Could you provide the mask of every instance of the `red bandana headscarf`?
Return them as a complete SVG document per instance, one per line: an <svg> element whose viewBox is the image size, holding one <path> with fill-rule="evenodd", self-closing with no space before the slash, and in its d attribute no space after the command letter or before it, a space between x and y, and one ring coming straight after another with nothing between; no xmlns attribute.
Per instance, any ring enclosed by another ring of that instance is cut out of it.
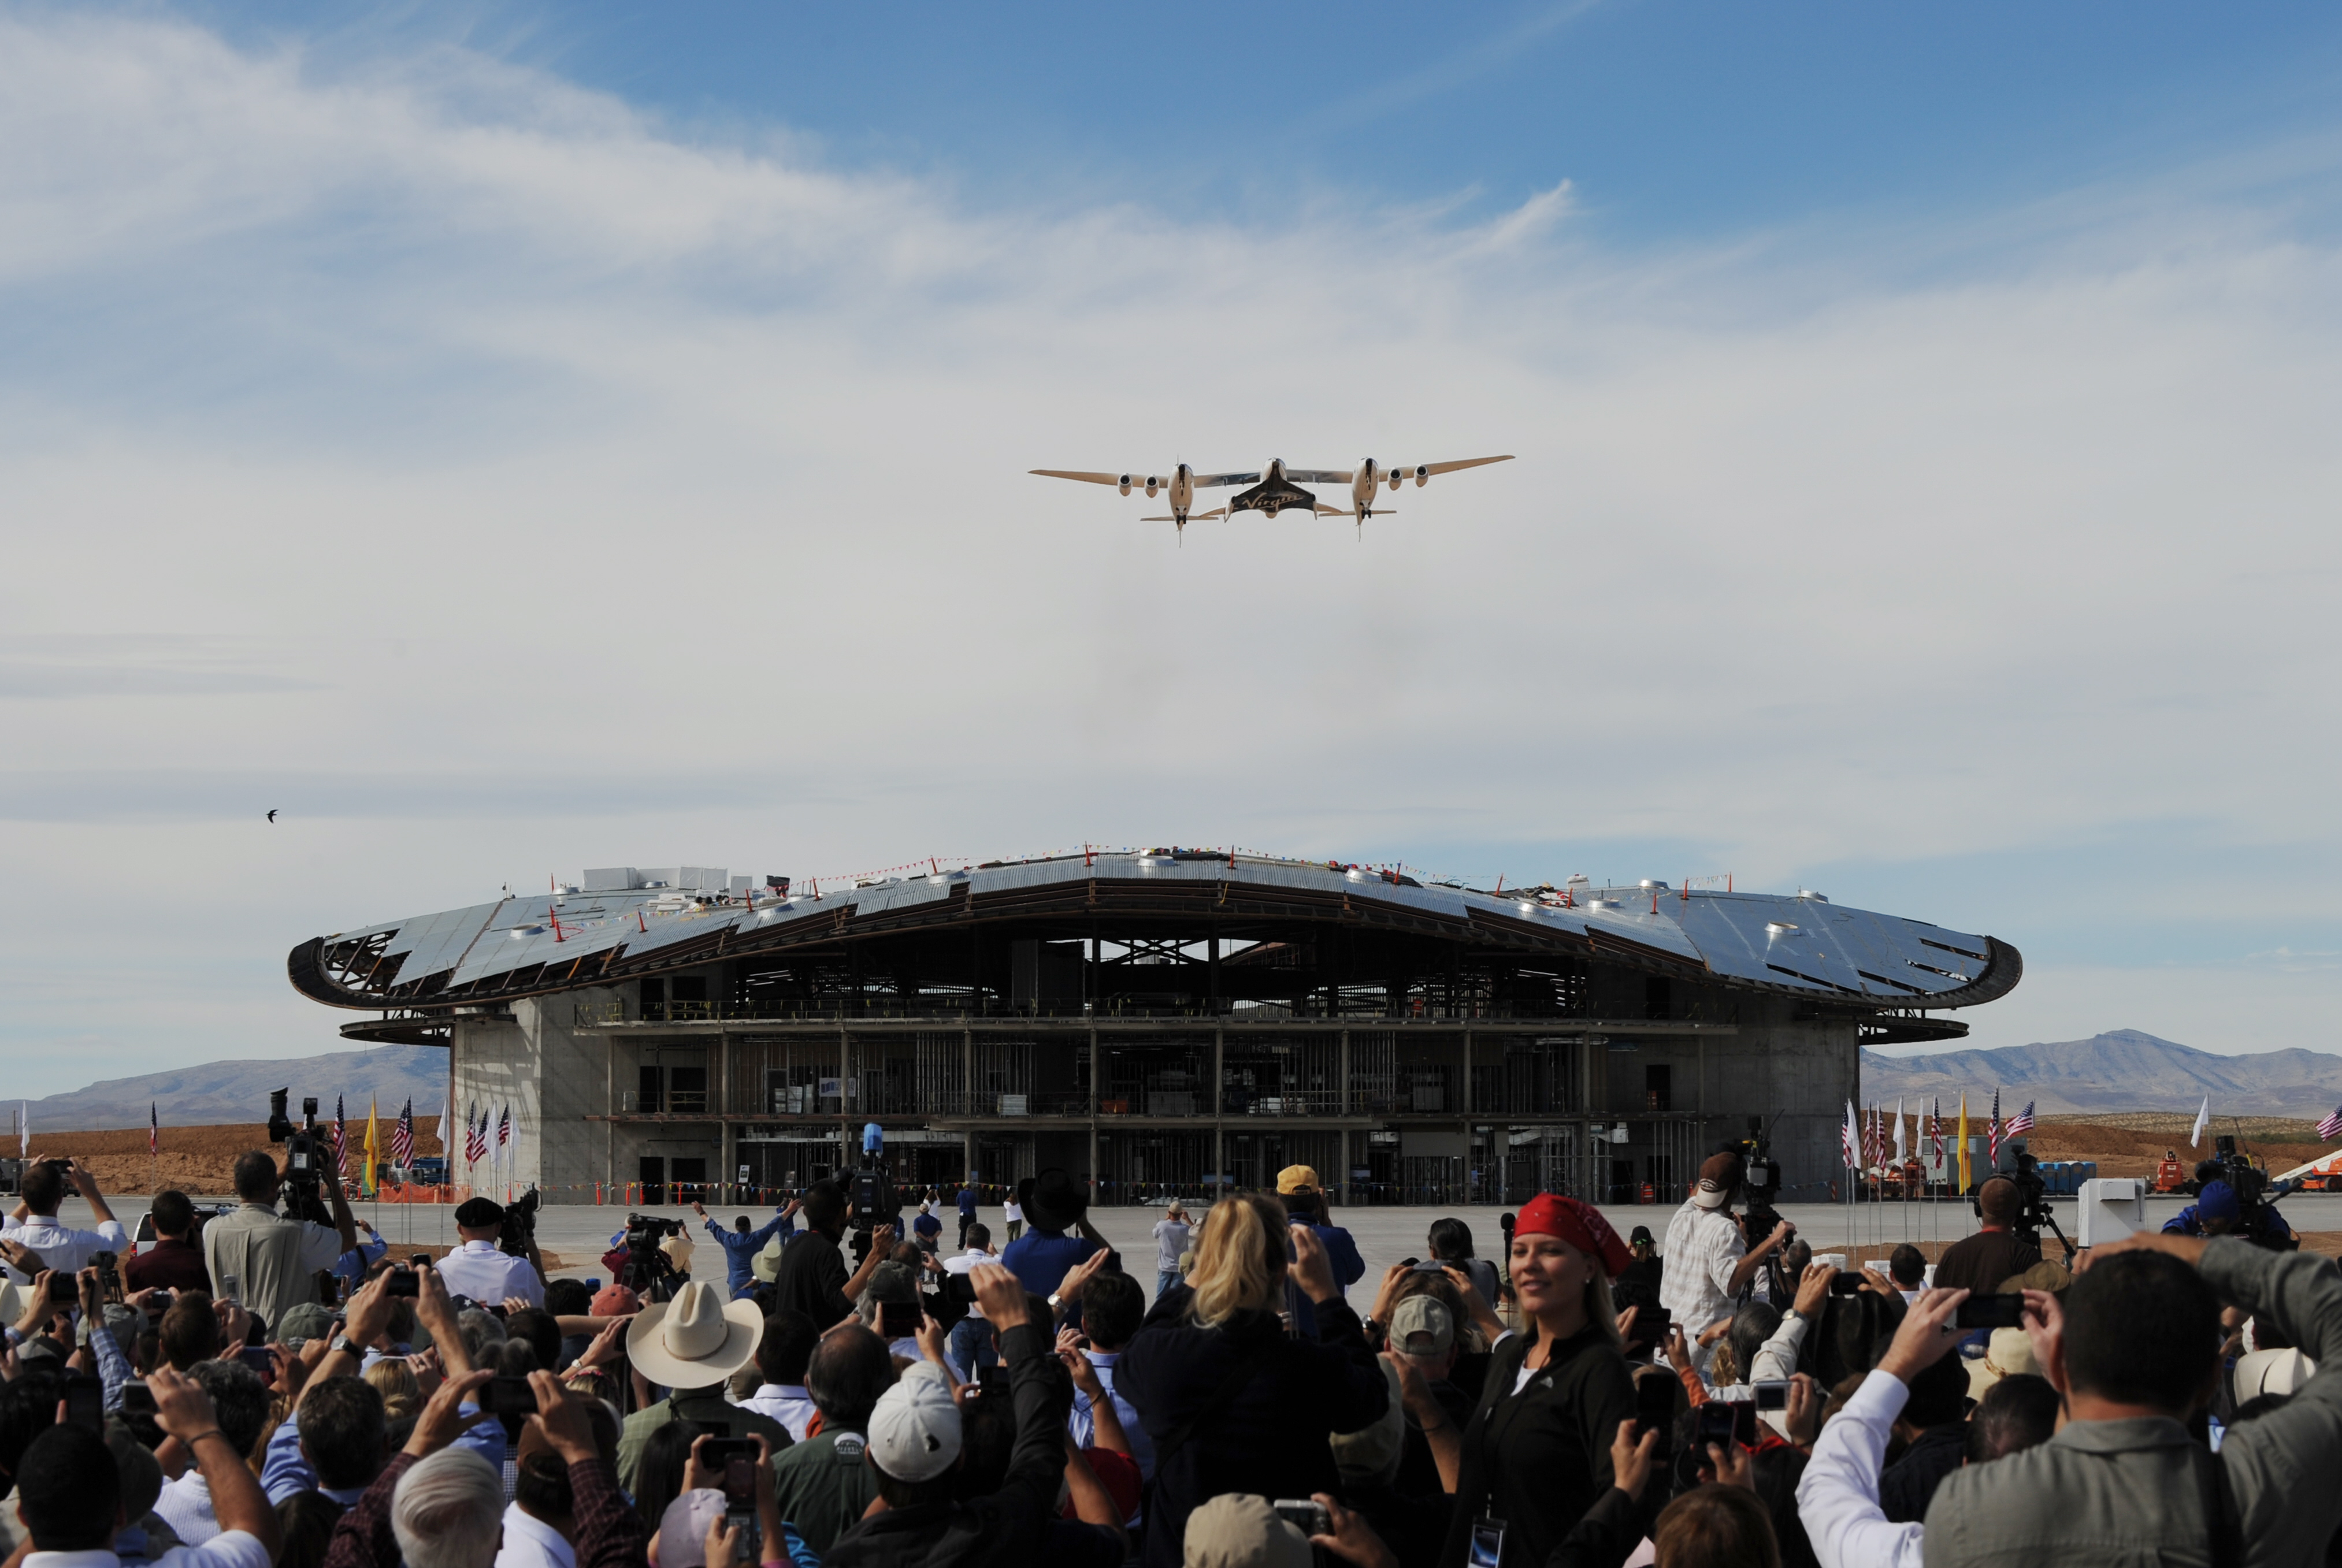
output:
<svg viewBox="0 0 2342 1568"><path fill-rule="evenodd" d="M1536 1196L1520 1211L1516 1223L1514 1235L1543 1234L1557 1237L1596 1259L1607 1276L1616 1277L1631 1261L1631 1253L1596 1208L1577 1199L1547 1193Z"/></svg>

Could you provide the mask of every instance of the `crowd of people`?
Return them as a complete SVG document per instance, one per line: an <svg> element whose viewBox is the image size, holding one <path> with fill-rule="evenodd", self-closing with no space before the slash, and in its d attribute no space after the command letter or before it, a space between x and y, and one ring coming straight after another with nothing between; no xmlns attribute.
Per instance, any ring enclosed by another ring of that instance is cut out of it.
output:
<svg viewBox="0 0 2342 1568"><path fill-rule="evenodd" d="M1135 1273L1089 1220L1086 1184L1054 1169L1019 1184L1000 1248L973 1203L929 1193L902 1230L823 1181L762 1222L701 1215L722 1265L696 1277L687 1234L617 1246L629 1269L656 1249L653 1287L555 1279L498 1243L506 1215L478 1197L455 1211L463 1243L440 1260L393 1259L335 1197L327 1224L277 1213L277 1166L263 1151L236 1163L237 1210L203 1223L177 1193L153 1201L156 1243L107 1274L127 1241L87 1173L62 1161L33 1165L0 1242L10 1273L0 1395L0 1568L722 1568L940 1564L1415 1568L1914 1568L1948 1564L2321 1563L2337 1548L2342 1431L2342 1277L2330 1259L2223 1236L2137 1235L2085 1254L2075 1271L2041 1260L2002 1181L1978 1193L1984 1228L1931 1262L1916 1246L1854 1270L1738 1212L1740 1156L1716 1154L1662 1233L1621 1239L1592 1204L1549 1193L1521 1206L1492 1259L1454 1217L1372 1284L1315 1171L1289 1167L1269 1191L1166 1209ZM69 1187L90 1201L94 1230L58 1222Z"/></svg>

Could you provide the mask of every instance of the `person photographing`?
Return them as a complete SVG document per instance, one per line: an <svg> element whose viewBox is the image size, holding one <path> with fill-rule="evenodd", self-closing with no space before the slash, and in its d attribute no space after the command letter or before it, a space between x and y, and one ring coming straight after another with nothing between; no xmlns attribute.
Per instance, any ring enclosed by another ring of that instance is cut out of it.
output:
<svg viewBox="0 0 2342 1568"><path fill-rule="evenodd" d="M1706 1330L1733 1314L1742 1293L1757 1276L1767 1258L1789 1240L1793 1227L1782 1221L1753 1251L1730 1207L1742 1182L1743 1164L1740 1154L1727 1151L1713 1154L1702 1164L1696 1187L1668 1223L1664 1251L1660 1300L1695 1349L1695 1362L1704 1377L1713 1355L1713 1344L1701 1343Z"/></svg>

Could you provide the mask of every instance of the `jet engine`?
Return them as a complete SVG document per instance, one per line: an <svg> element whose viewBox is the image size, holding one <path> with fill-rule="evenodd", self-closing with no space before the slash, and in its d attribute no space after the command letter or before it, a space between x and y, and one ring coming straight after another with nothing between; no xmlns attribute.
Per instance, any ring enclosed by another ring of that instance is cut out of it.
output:
<svg viewBox="0 0 2342 1568"><path fill-rule="evenodd" d="M1126 496L1130 494L1134 483L1132 474L1126 473L1118 476L1118 490L1120 494Z"/></svg>
<svg viewBox="0 0 2342 1568"><path fill-rule="evenodd" d="M1427 465L1417 465L1412 470L1416 484L1420 487L1427 484L1429 474Z"/></svg>
<svg viewBox="0 0 2342 1568"><path fill-rule="evenodd" d="M1145 481L1145 493L1150 499L1156 496L1164 481L1158 476L1149 474Z"/></svg>

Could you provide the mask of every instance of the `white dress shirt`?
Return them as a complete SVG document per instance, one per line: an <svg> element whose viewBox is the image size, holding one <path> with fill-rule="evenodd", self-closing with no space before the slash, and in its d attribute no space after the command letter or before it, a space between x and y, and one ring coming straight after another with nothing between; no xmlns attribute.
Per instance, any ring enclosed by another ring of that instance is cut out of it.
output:
<svg viewBox="0 0 2342 1568"><path fill-rule="evenodd" d="M554 1528L526 1513L516 1503L508 1504L503 1514L503 1538L495 1560L495 1568L575 1568L575 1547Z"/></svg>
<svg viewBox="0 0 2342 1568"><path fill-rule="evenodd" d="M970 1247L963 1253L942 1260L942 1267L946 1273L965 1274L978 1263L999 1262L997 1254L981 1248Z"/></svg>
<svg viewBox="0 0 2342 1568"><path fill-rule="evenodd" d="M1825 1424L1797 1488L1798 1511L1821 1568L1923 1568L1923 1523L1893 1523L1885 1519L1877 1484L1891 1426L1907 1400L1907 1385L1888 1373L1872 1371L1840 1412Z"/></svg>
<svg viewBox="0 0 2342 1568"><path fill-rule="evenodd" d="M747 1400L738 1402L743 1408L754 1411L779 1423L787 1430L795 1443L806 1442L806 1430L816 1410L808 1391L801 1385L787 1385L766 1383L760 1385Z"/></svg>
<svg viewBox="0 0 2342 1568"><path fill-rule="evenodd" d="M224 1533L200 1546L176 1546L152 1561L153 1568L271 1568L270 1553L257 1538L240 1531ZM25 1568L121 1568L120 1561L111 1549L30 1553L24 1561Z"/></svg>
<svg viewBox="0 0 2342 1568"><path fill-rule="evenodd" d="M20 1224L12 1218L0 1219L0 1235L37 1253L46 1267L74 1273L89 1265L89 1260L97 1252L113 1252L126 1259L131 1251L127 1233L119 1221L105 1220L94 1232L63 1226L54 1215L30 1215ZM8 1276L19 1283L29 1283L22 1273L11 1269Z"/></svg>
<svg viewBox="0 0 2342 1568"><path fill-rule="evenodd" d="M153 1511L169 1525L181 1543L190 1546L202 1544L222 1534L206 1483L199 1470L191 1465L179 1478L165 1482Z"/></svg>
<svg viewBox="0 0 2342 1568"><path fill-rule="evenodd" d="M436 1270L450 1293L464 1295L481 1304L501 1304L508 1296L523 1298L532 1306L543 1306L544 1284L527 1260L505 1253L491 1241L465 1241L460 1248L436 1263Z"/></svg>

